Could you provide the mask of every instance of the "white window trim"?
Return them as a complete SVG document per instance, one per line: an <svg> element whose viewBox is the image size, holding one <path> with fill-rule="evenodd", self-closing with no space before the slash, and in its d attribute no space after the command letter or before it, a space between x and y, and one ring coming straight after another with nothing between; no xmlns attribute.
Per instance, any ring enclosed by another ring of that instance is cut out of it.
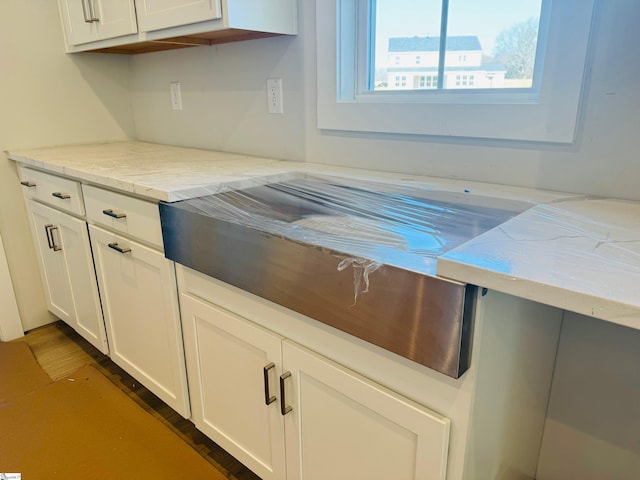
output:
<svg viewBox="0 0 640 480"><path fill-rule="evenodd" d="M358 41L354 27L355 22L365 21L361 16L363 0L324 0L316 2L318 117L318 129L332 130L463 137L558 143L570 143L574 141L595 0L556 0L552 2L548 36L548 50L544 58L543 73L538 94L523 101L522 93L500 94L500 101L496 102L494 94L471 90L465 92L473 101L469 103L460 103L458 93L438 96L436 102L426 103L417 97L412 101L411 94L424 95L424 91L399 93L403 96L383 95L355 95L351 98L339 97L338 93L353 90L354 79L348 75L338 75L340 66L357 72L355 61L345 64L344 59L367 60L355 56Z"/></svg>

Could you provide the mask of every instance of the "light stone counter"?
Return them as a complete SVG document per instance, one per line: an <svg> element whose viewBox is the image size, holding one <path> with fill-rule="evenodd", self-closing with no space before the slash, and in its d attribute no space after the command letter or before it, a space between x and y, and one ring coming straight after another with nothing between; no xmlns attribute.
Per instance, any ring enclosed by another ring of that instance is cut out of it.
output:
<svg viewBox="0 0 640 480"><path fill-rule="evenodd" d="M182 200L215 193L226 190L244 188L259 183L277 180L290 174L293 163L235 154L169 146L139 142L111 142L107 143L66 146L15 151L9 152L9 158L23 164L98 185L157 200L170 201Z"/></svg>
<svg viewBox="0 0 640 480"><path fill-rule="evenodd" d="M611 199L591 199L575 195L461 181L385 173L259 158L241 155L135 142L112 142L98 144L44 148L9 152L9 158L26 165L91 183L157 200L175 201L286 179L297 172L330 174L386 182L410 184L414 187L522 200L532 202L533 208L438 258L437 275L474 284L634 328L640 330L640 203Z"/></svg>
<svg viewBox="0 0 640 480"><path fill-rule="evenodd" d="M448 252L438 259L437 274L457 279L507 293L634 328L640 330L640 203L613 199L576 199L569 201L538 205L459 247Z"/></svg>
<svg viewBox="0 0 640 480"><path fill-rule="evenodd" d="M574 196L564 194L454 180L411 176L298 162L292 162L228 153L130 141L53 147L12 151L8 152L9 158L22 164L46 171L70 177L86 182L157 200L172 202L262 184L287 178L296 172L332 174L360 179L366 179L393 183L404 182L421 188L473 193L504 198L521 199L537 204Z"/></svg>

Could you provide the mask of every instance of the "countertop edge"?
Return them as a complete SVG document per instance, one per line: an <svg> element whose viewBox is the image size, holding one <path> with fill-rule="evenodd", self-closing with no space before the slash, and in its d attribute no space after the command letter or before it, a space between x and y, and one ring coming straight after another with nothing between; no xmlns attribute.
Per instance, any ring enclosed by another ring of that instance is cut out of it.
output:
<svg viewBox="0 0 640 480"><path fill-rule="evenodd" d="M440 257L437 263L437 274L445 278L458 279L464 278L467 282L488 289L588 316L619 325L635 329L640 329L640 310L638 306L561 286L538 282L534 279L520 277L486 269L474 265Z"/></svg>

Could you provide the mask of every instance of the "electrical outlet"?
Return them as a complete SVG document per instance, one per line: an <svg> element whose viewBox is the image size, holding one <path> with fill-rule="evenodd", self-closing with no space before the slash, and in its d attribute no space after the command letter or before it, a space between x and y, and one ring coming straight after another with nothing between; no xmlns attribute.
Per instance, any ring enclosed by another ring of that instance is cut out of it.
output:
<svg viewBox="0 0 640 480"><path fill-rule="evenodd" d="M172 110L182 110L181 89L180 82L170 82L170 88L171 104Z"/></svg>
<svg viewBox="0 0 640 480"><path fill-rule="evenodd" d="M276 114L283 114L283 99L282 78L277 79L267 79L267 90L268 112Z"/></svg>

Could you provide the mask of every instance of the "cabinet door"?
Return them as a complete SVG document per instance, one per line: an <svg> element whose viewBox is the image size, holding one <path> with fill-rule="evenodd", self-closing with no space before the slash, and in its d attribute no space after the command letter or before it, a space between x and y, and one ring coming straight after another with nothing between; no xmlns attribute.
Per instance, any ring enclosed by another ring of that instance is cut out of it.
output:
<svg viewBox="0 0 640 480"><path fill-rule="evenodd" d="M159 252L91 225L90 234L112 360L124 369L185 418L189 416L189 408L186 373L181 328L178 309L174 265Z"/></svg>
<svg viewBox="0 0 640 480"><path fill-rule="evenodd" d="M108 346L92 256L90 246L86 222L28 199L27 207L32 219L33 231L47 303L50 311L64 321L103 353L108 353Z"/></svg>
<svg viewBox="0 0 640 480"><path fill-rule="evenodd" d="M348 480L356 478L371 480L440 480L445 478L449 431L449 420L289 341L283 341L283 358L285 397L285 407L292 406L285 416L287 480Z"/></svg>
<svg viewBox="0 0 640 480"><path fill-rule="evenodd" d="M59 5L64 28L66 33L66 39L68 44L75 45L91 42L97 40L97 34L95 25L91 20L88 8L87 0L59 0Z"/></svg>
<svg viewBox="0 0 640 480"><path fill-rule="evenodd" d="M70 282L75 315L74 328L82 336L103 353L108 354L108 345L93 261L86 222L64 213L59 212L57 222L62 239L63 249Z"/></svg>
<svg viewBox="0 0 640 480"><path fill-rule="evenodd" d="M94 22L97 27L97 35L100 40L136 33L138 30L136 20L136 16L134 0L86 0L91 3L94 18Z"/></svg>
<svg viewBox="0 0 640 480"><path fill-rule="evenodd" d="M136 33L137 29L134 0L59 0L61 13L67 36L67 42L71 45L75 45Z"/></svg>
<svg viewBox="0 0 640 480"><path fill-rule="evenodd" d="M27 207L31 221L32 232L36 249L45 296L49 310L60 319L75 328L75 315L70 281L65 258L64 248L58 224L59 212L36 202L27 199Z"/></svg>
<svg viewBox="0 0 640 480"><path fill-rule="evenodd" d="M141 32L151 31L171 27L221 18L222 14L220 0L135 0L136 5L139 28Z"/></svg>
<svg viewBox="0 0 640 480"><path fill-rule="evenodd" d="M277 379L281 369L281 337L225 311L182 293L180 298L191 399L193 421L198 428L242 462L264 480L284 479L285 471L284 427L277 400L279 396Z"/></svg>

